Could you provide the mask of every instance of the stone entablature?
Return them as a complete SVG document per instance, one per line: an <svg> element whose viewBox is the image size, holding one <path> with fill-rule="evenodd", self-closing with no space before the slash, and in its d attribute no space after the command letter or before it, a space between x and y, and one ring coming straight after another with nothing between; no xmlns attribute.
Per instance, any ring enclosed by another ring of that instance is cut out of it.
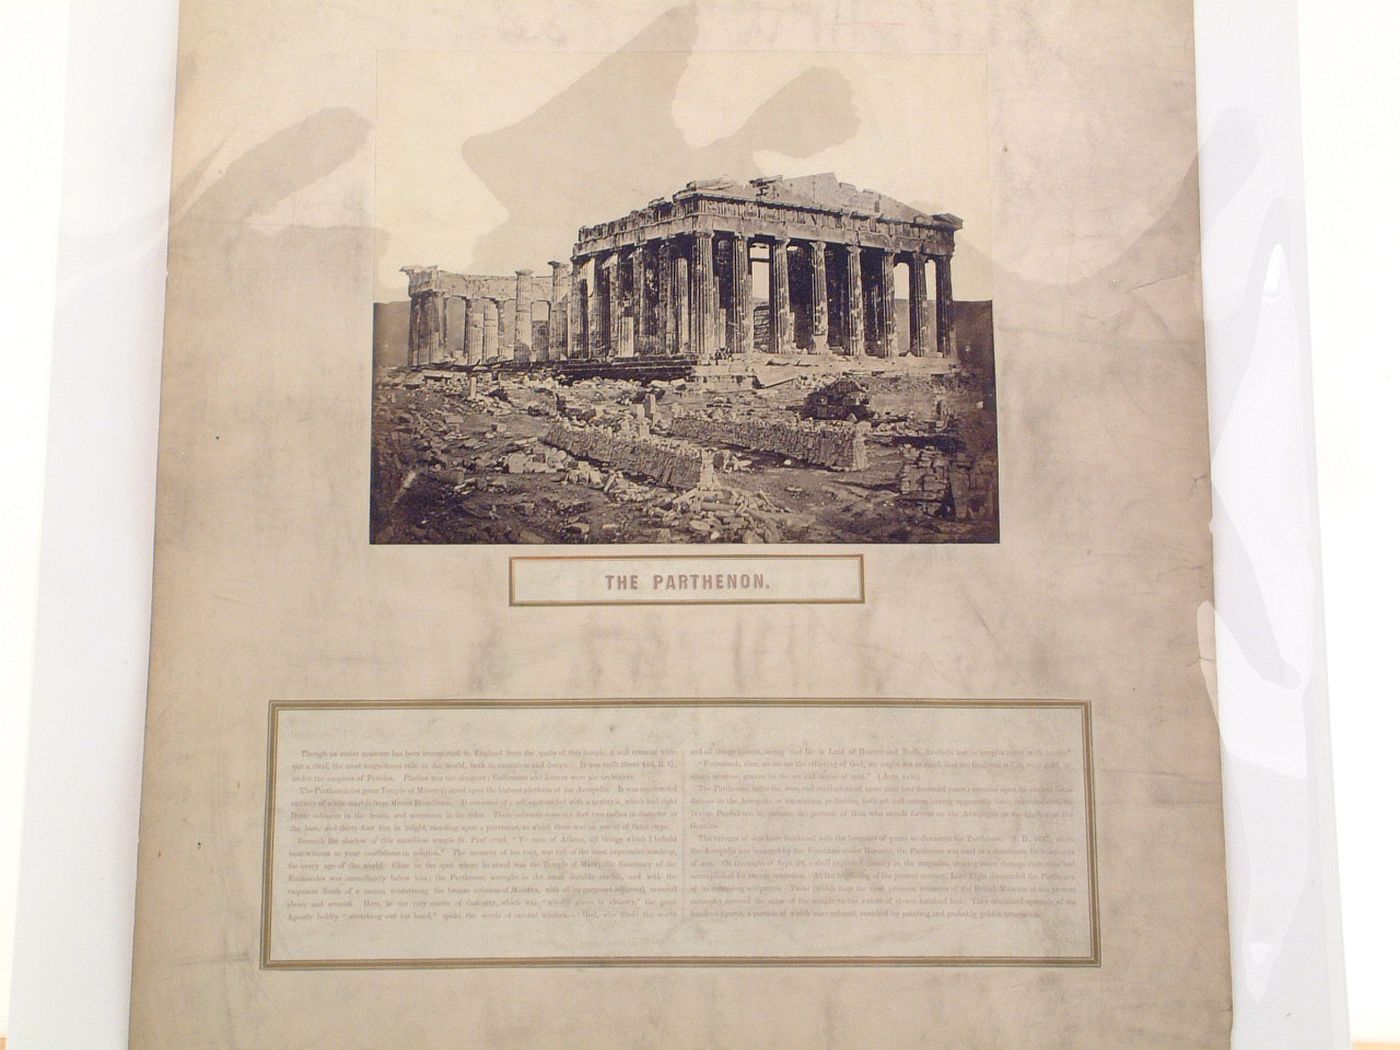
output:
<svg viewBox="0 0 1400 1050"><path fill-rule="evenodd" d="M955 232L963 227L961 219L950 214L926 215L886 198L820 176L802 180L757 180L747 184L692 183L669 199L659 199L616 220L580 228L574 258L662 239L708 231L853 244L928 255L953 253ZM790 182L812 187L811 194L764 192L764 187L785 187Z"/></svg>
<svg viewBox="0 0 1400 1050"><path fill-rule="evenodd" d="M453 273L434 266L408 266L401 271L409 276L409 296L432 292L465 299L514 299L517 291L517 276L507 276ZM549 302L551 295L551 279L548 275L542 276L531 275L527 282L527 293L532 302Z"/></svg>

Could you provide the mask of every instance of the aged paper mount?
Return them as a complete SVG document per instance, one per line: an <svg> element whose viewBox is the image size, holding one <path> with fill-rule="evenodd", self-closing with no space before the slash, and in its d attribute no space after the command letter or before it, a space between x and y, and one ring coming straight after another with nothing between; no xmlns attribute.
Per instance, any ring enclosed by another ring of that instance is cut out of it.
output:
<svg viewBox="0 0 1400 1050"><path fill-rule="evenodd" d="M183 0L131 1043L146 1050L292 1046L457 1045L465 1032L489 1050L876 1046L900 1050L1229 1045L1230 1011L1218 741L1211 701L1209 468L1199 283L1191 6L1183 0L793 3L555 3ZM733 699L591 706L608 697ZM900 705L892 697L1032 698Z"/></svg>
<svg viewBox="0 0 1400 1050"><path fill-rule="evenodd" d="M1090 706L1077 701L661 700L273 703L270 709L262 964L269 969L427 968L489 966L1080 966L1100 963Z"/></svg>

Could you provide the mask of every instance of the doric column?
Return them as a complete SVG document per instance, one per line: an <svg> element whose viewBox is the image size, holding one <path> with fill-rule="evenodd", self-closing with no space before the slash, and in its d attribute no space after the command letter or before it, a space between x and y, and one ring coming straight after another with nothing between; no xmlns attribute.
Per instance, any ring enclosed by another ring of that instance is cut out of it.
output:
<svg viewBox="0 0 1400 1050"><path fill-rule="evenodd" d="M879 314L879 336L880 356L891 358L897 355L898 345L895 306L894 252L882 249L879 290L880 309Z"/></svg>
<svg viewBox="0 0 1400 1050"><path fill-rule="evenodd" d="M773 353L791 353L794 349L794 327L790 296L788 259L787 250L790 241L786 238L778 238L773 242L770 259L770 302L769 319L770 347Z"/></svg>
<svg viewBox="0 0 1400 1050"><path fill-rule="evenodd" d="M714 271L714 236L712 231L702 231L696 234L696 272L697 320L696 349L701 363L714 360L716 345L717 290Z"/></svg>
<svg viewBox="0 0 1400 1050"><path fill-rule="evenodd" d="M587 306L588 314L588 344L587 355L591 360L606 357L607 339L607 329L603 289L606 267L602 256L596 255L590 259L591 276L589 297Z"/></svg>
<svg viewBox="0 0 1400 1050"><path fill-rule="evenodd" d="M645 242L635 246L631 254L632 312L632 339L633 353L639 356L650 352L649 337L647 331L648 301L646 283L646 258L647 248Z"/></svg>
<svg viewBox="0 0 1400 1050"><path fill-rule="evenodd" d="M608 357L622 356L623 348L622 326L624 299L622 292L622 269L620 252L611 252L607 257L605 265L606 274L607 308L606 320Z"/></svg>
<svg viewBox="0 0 1400 1050"><path fill-rule="evenodd" d="M436 296L432 293L427 293L420 298L420 313L421 337L419 359L419 364L425 366L432 362L437 328L437 315Z"/></svg>
<svg viewBox="0 0 1400 1050"><path fill-rule="evenodd" d="M657 280L658 288L657 321L660 354L668 356L677 354L675 343L675 314L672 245L670 239L662 239L657 246Z"/></svg>
<svg viewBox="0 0 1400 1050"><path fill-rule="evenodd" d="M617 255L617 261L614 276L616 283L617 328L615 341L614 356L623 357L633 357L636 351L631 320L635 299L635 289L630 281L633 265L634 248L625 253L620 251Z"/></svg>
<svg viewBox="0 0 1400 1050"><path fill-rule="evenodd" d="M440 309L438 296L431 291L423 296L422 308L424 336L420 358L420 365L431 365L436 359L436 348L440 319Z"/></svg>
<svg viewBox="0 0 1400 1050"><path fill-rule="evenodd" d="M409 364L415 368L423 362L423 347L426 342L423 338L423 297L419 295L409 295Z"/></svg>
<svg viewBox="0 0 1400 1050"><path fill-rule="evenodd" d="M417 328L418 332L417 347L417 353L415 363L419 366L425 366L431 362L431 347L433 338L432 305L432 299L429 294L419 295L417 302L418 307Z"/></svg>
<svg viewBox="0 0 1400 1050"><path fill-rule="evenodd" d="M456 355L451 341L451 327L452 303L458 297L445 294L442 298L442 316L441 339L439 361L449 362L455 359Z"/></svg>
<svg viewBox="0 0 1400 1050"><path fill-rule="evenodd" d="M551 288L551 298L546 304L545 326L541 345L536 348L537 360L547 362L558 356L555 347L555 329L564 304L555 302L552 297Z"/></svg>
<svg viewBox="0 0 1400 1050"><path fill-rule="evenodd" d="M443 294L440 298L441 316L437 360L442 361L449 361L453 356L450 344L450 325L451 303L454 297Z"/></svg>
<svg viewBox="0 0 1400 1050"><path fill-rule="evenodd" d="M419 363L425 365L438 362L442 359L445 343L446 309L444 296L434 290L424 294L422 309L424 338L420 350Z"/></svg>
<svg viewBox="0 0 1400 1050"><path fill-rule="evenodd" d="M421 331L418 363L424 367L433 361L433 351L437 328L436 313L436 297L430 293L421 297L419 307L420 333Z"/></svg>
<svg viewBox="0 0 1400 1050"><path fill-rule="evenodd" d="M482 301L483 315L483 345L482 358L483 362L491 362L499 358L501 341L500 336L502 324L499 300L493 299L487 299Z"/></svg>
<svg viewBox="0 0 1400 1050"><path fill-rule="evenodd" d="M732 240L732 284L731 295L733 306L730 319L728 348L733 355L750 355L753 350L752 296L752 280L749 257L749 240L742 234L736 234Z"/></svg>
<svg viewBox="0 0 1400 1050"><path fill-rule="evenodd" d="M675 302L676 346L678 354L689 354L691 347L690 305L690 268L683 244L677 244L674 253L673 291Z"/></svg>
<svg viewBox="0 0 1400 1050"><path fill-rule="evenodd" d="M861 250L858 244L846 245L847 257L847 285L845 298L846 314L845 329L848 355L860 356L865 353L864 297Z"/></svg>
<svg viewBox="0 0 1400 1050"><path fill-rule="evenodd" d="M825 353L828 348L828 333L829 329L828 314L827 280L825 258L826 244L822 241L812 241L810 245L812 282L811 297L811 332L812 342L811 353Z"/></svg>
<svg viewBox="0 0 1400 1050"><path fill-rule="evenodd" d="M422 366L428 365L432 359L432 348L435 337L434 306L434 297L429 293L419 297L419 315L418 320L419 336L417 365Z"/></svg>
<svg viewBox="0 0 1400 1050"><path fill-rule="evenodd" d="M575 258L572 263L569 298L569 309L567 321L567 340L566 357L575 358L583 356L583 334L585 329L583 308L586 302L586 293L583 277L583 260Z"/></svg>
<svg viewBox="0 0 1400 1050"><path fill-rule="evenodd" d="M483 358L484 338L485 305L483 300L474 298L467 301L466 336L466 356L468 365L476 365L481 363Z"/></svg>
<svg viewBox="0 0 1400 1050"><path fill-rule="evenodd" d="M513 299L498 298L494 300L497 305L499 345L497 357L502 360L508 360L512 358L515 341L515 331L516 313Z"/></svg>
<svg viewBox="0 0 1400 1050"><path fill-rule="evenodd" d="M928 306L926 280L926 258L916 253L910 257L909 267L910 323L910 349L913 356L923 357L929 353L928 329Z"/></svg>
<svg viewBox="0 0 1400 1050"><path fill-rule="evenodd" d="M951 257L947 255L935 255L935 318L937 330L937 345L939 354L951 358L956 357L952 319Z"/></svg>
<svg viewBox="0 0 1400 1050"><path fill-rule="evenodd" d="M503 361L510 361L514 359L515 332L517 315L513 298L507 299L497 299L500 334L498 360Z"/></svg>
<svg viewBox="0 0 1400 1050"><path fill-rule="evenodd" d="M531 278L533 271L528 269L515 270L516 280L514 307L515 316L513 354L516 361L528 362L533 358Z"/></svg>
<svg viewBox="0 0 1400 1050"><path fill-rule="evenodd" d="M551 261L551 294L549 324L549 336L546 355L546 360L557 360L565 357L569 343L569 315L568 304L570 284L570 267L568 263L557 261Z"/></svg>

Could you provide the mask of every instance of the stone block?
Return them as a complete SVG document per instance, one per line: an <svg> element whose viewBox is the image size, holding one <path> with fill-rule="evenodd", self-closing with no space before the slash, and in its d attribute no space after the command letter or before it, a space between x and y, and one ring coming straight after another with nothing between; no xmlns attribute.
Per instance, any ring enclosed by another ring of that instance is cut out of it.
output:
<svg viewBox="0 0 1400 1050"><path fill-rule="evenodd" d="M674 419L670 430L673 436L706 443L725 445L789 457L793 460L838 470L864 470L868 465L863 426L840 422L826 423L792 423L756 417L727 419L693 415Z"/></svg>
<svg viewBox="0 0 1400 1050"><path fill-rule="evenodd" d="M614 468L665 486L682 490L713 485L715 478L711 452L686 443L653 437L622 434L601 427L577 426L559 420L552 425L542 440L578 459ZM596 468L589 466L588 470L596 474Z"/></svg>

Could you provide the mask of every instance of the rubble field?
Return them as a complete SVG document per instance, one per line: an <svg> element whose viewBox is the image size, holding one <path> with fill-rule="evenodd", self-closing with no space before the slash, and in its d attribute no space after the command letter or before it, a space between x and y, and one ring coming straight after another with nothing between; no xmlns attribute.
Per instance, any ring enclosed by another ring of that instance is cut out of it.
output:
<svg viewBox="0 0 1400 1050"><path fill-rule="evenodd" d="M863 407L841 420L842 405L814 420L803 400L832 381L831 374L804 376L765 388L712 387L693 379L642 382L600 378L567 383L548 373L473 375L391 369L377 374L374 401L371 526L375 543L872 543L995 542L998 538L995 410L974 380L959 374L862 376Z"/></svg>

